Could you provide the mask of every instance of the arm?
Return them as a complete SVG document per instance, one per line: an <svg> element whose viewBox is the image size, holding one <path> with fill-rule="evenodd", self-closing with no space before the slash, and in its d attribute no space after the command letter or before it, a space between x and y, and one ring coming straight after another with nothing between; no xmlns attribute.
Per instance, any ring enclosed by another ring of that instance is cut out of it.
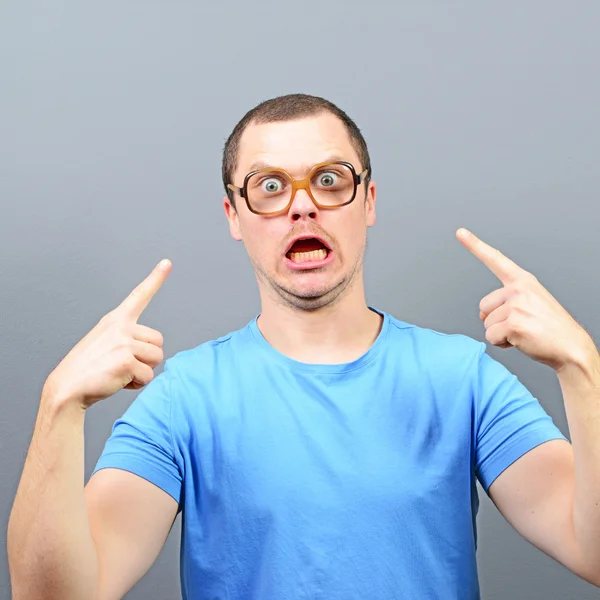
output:
<svg viewBox="0 0 600 600"><path fill-rule="evenodd" d="M557 372L563 394L572 441L572 446L563 440L554 440L540 445L524 455L499 475L489 488L490 497L503 515L527 540L585 580L600 587L600 357L591 350L587 358L575 360Z"/></svg>
<svg viewBox="0 0 600 600"><path fill-rule="evenodd" d="M98 600L120 600L148 571L157 558L171 529L177 514L178 504L173 497L148 481L130 472L118 469L106 468L95 473L86 486L85 493L91 531L98 553L99 575L99 589Z"/></svg>
<svg viewBox="0 0 600 600"><path fill-rule="evenodd" d="M502 348L515 347L531 358L556 370L562 388L572 442L572 449L566 443L535 438L535 424L516 418L511 436L519 437L519 427L531 433L524 438L531 447L497 473L489 473L488 493L506 517L525 537L586 580L600 587L600 355L591 337L537 279L500 252L464 229L456 232L463 245L487 266L504 285L481 300L479 310L486 329L486 339L492 344ZM511 423L510 410L499 410L507 423ZM500 417L496 428L502 433L503 428ZM507 399L509 403L514 400L509 393Z"/></svg>
<svg viewBox="0 0 600 600"><path fill-rule="evenodd" d="M159 266L114 310L103 318L69 353L49 376L44 386L32 439L9 521L7 547L14 600L112 600L120 597L149 567L158 553L176 514L177 502L166 493L130 474L126 476L109 472L95 478L84 494L84 416L88 407L124 388L139 389L147 385L154 377L153 369L163 360L162 336L159 332L138 324L137 320L168 275L169 261Z"/></svg>
<svg viewBox="0 0 600 600"><path fill-rule="evenodd" d="M98 559L89 524L83 493L84 453L83 448L84 410L70 405L56 407L43 396L29 449L8 524L7 543L9 567L14 600L97 598L98 582Z"/></svg>
<svg viewBox="0 0 600 600"><path fill-rule="evenodd" d="M169 494L138 476L116 469L104 469L94 474L84 491L84 410L71 404L55 403L44 396L8 525L8 555L14 600L32 600L38 598L67 600L74 599L119 600L147 571L157 558L177 514L177 503Z"/></svg>

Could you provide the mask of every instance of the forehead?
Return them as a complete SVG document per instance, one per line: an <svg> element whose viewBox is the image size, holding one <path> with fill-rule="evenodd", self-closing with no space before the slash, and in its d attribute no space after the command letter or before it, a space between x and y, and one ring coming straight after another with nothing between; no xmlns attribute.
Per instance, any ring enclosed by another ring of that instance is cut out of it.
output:
<svg viewBox="0 0 600 600"><path fill-rule="evenodd" d="M290 121L256 124L250 124L243 133L240 142L237 167L236 172L243 175L253 170L267 166L281 167L293 174L303 174L314 164L328 160L345 160L351 162L357 170L360 166L359 160L343 122L330 113L323 113L318 115Z"/></svg>

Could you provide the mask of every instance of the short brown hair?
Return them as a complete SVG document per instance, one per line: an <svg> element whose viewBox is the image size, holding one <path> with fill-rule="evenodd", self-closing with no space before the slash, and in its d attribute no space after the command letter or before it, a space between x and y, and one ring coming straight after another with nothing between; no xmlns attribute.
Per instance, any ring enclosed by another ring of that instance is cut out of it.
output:
<svg viewBox="0 0 600 600"><path fill-rule="evenodd" d="M357 125L345 112L331 102L321 97L304 94L291 94L273 98L262 102L246 113L243 118L239 121L228 138L223 149L222 168L222 177L225 190L235 209L234 193L226 186L232 182L232 177L237 165L240 140L243 133L250 123L259 124L288 121L304 117L315 116L324 112L332 113L342 121L346 128L353 146L363 166L358 171L369 169L364 181L367 187L371 177L371 169L370 158L366 142Z"/></svg>

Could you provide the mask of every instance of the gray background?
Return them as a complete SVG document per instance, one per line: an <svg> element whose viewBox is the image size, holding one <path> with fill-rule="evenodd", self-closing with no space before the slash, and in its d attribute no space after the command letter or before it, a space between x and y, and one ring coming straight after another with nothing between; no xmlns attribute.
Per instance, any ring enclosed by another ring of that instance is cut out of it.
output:
<svg viewBox="0 0 600 600"><path fill-rule="evenodd" d="M5 545L6 525L29 441L44 378L76 342L166 255L174 264L171 275L141 321L164 332L166 357L246 324L259 310L255 281L243 247L230 239L221 206L220 153L226 136L246 110L267 97L300 91L322 95L339 104L358 122L370 146L378 190L378 223L370 232L365 274L369 303L423 327L485 339L477 303L501 284L455 240L455 229L464 225L532 272L599 342L598 205L600 138L600 73L599 2L429 2L313 0L298 2L39 2L0 2L0 456L0 598L10 597ZM484 599L592 599L600 593L524 541L509 526L482 493L479 564ZM512 370L539 399L564 433L568 433L560 389L554 372L519 353L490 347L490 353ZM178 599L179 519L157 563L127 599ZM137 394L125 390L89 411L86 426L86 479L90 473L114 422Z"/></svg>

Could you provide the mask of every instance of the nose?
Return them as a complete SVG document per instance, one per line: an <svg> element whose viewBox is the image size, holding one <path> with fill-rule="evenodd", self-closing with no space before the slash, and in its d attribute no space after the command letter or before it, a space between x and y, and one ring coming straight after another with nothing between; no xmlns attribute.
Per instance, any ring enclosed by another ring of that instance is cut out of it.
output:
<svg viewBox="0 0 600 600"><path fill-rule="evenodd" d="M308 194L307 190L303 189L297 190L293 201L290 207L288 214L289 219L293 222L296 222L302 220L312 220L317 221L319 216L319 210Z"/></svg>

